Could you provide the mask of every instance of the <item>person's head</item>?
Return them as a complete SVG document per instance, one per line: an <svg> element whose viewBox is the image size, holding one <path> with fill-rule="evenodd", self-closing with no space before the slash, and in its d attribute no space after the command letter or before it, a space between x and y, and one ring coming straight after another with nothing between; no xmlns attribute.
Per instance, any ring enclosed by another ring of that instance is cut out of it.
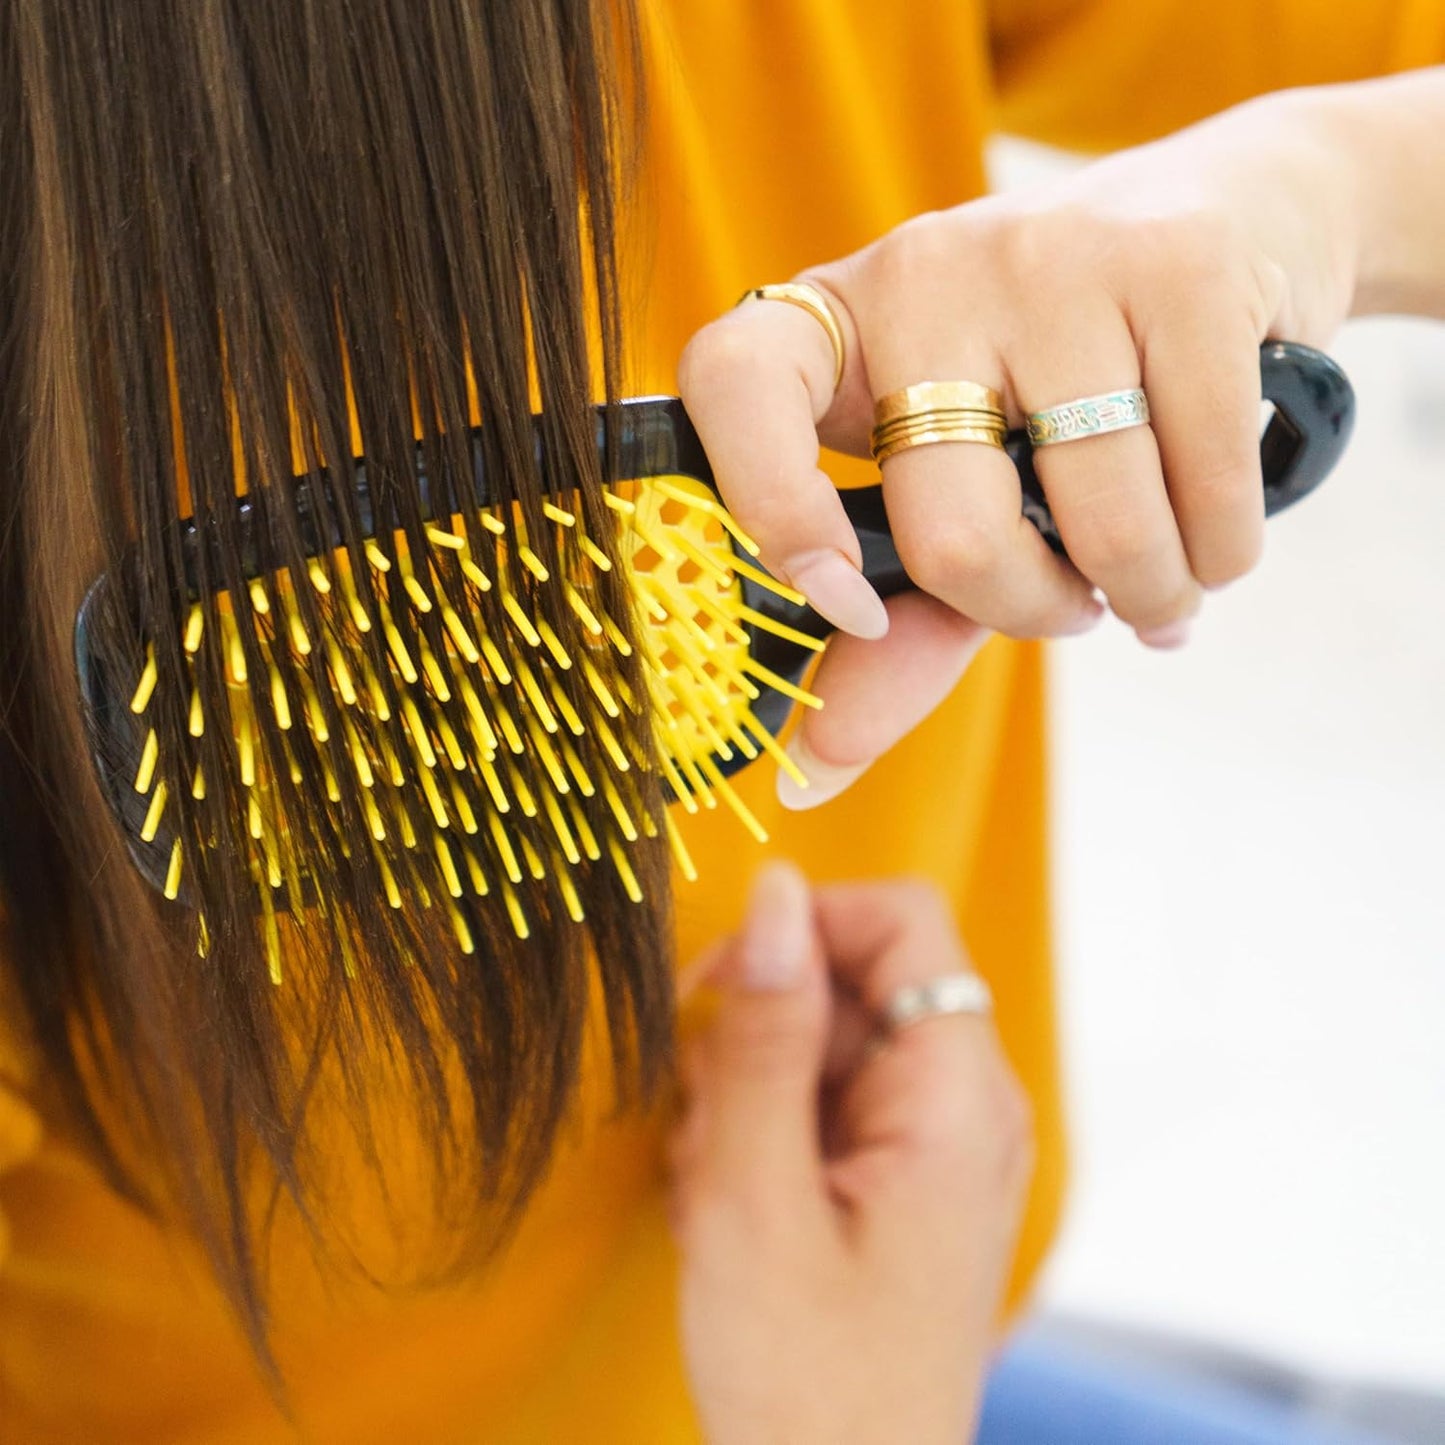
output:
<svg viewBox="0 0 1445 1445"><path fill-rule="evenodd" d="M540 1176L575 1082L591 990L598 980L621 1078L656 1080L671 1038L663 845L642 838L634 858L648 902L635 906L608 865L576 874L588 927L544 911L520 941L495 896L467 956L442 908L389 906L358 802L327 797L321 759L292 746L265 709L258 746L272 759L299 847L315 849L321 896L284 921L283 977L269 978L245 790L220 727L194 738L177 621L187 603L173 523L189 513L218 541L208 595L239 589L234 496L244 488L269 508L268 568L302 576L307 556L285 502L295 463L339 478L330 501L361 575L366 569L343 466L358 428L373 493L386 493L403 523L421 525L412 458L419 435L433 476L469 475L468 420L479 411L488 473L526 519L540 518L540 478L529 414L544 411L543 462L604 534L590 400L618 386L614 195L631 140L634 45L626 4L596 0L0 0L0 845L6 1014L35 1049L56 1102L120 1183L196 1225L257 1340L265 1334L255 1225L276 1186L321 1226L326 1205L307 1105L322 1085L339 1085L364 1154L370 1147L367 1079L384 1068L403 1081L438 1181L475 1201L477 1243L491 1239ZM190 840L188 896L203 905L210 948L198 958L196 908L167 903L138 878L93 777L70 649L85 586L131 551L131 595L104 618L100 646L132 677L148 637L160 672L153 715L176 835ZM567 647L583 648L582 624L557 590L537 585L531 599ZM613 725L640 757L652 746L645 718L624 713ZM482 624L507 630L496 596L478 602ZM600 576L619 616L629 616L616 576ZM639 663L611 658L640 696Z"/></svg>

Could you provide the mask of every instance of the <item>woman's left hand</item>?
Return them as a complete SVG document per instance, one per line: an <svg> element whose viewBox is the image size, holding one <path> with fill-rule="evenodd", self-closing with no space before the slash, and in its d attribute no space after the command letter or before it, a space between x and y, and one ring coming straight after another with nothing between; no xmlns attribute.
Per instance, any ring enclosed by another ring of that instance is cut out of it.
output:
<svg viewBox="0 0 1445 1445"><path fill-rule="evenodd" d="M684 1054L689 1110L676 1139L674 1221L682 1253L681 1312L689 1375L704 1428L713 1445L957 1444L969 1437L1032 1166L1028 1108L987 1016L966 1013L922 1019L893 1036L880 1032L879 1015L897 990L968 970L962 946L940 895L917 881L835 885L811 891L796 869L775 865L760 875L742 934L717 946L698 967L717 993L716 1010Z"/></svg>

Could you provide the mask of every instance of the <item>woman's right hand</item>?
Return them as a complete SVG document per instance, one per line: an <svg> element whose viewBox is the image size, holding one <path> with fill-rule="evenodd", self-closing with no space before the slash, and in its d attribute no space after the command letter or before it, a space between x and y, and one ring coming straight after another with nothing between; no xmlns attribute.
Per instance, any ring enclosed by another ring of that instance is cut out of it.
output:
<svg viewBox="0 0 1445 1445"><path fill-rule="evenodd" d="M909 881L810 888L796 869L776 864L759 876L746 925L695 965L694 981L716 990L716 1007L684 1053L689 1105L675 1142L674 1220L682 1252L681 1313L690 1379L707 1437L717 1445L960 1442L970 1437L1031 1168L1032 1147L1027 1106L986 1016L930 1016L890 1035L877 1022L897 990L969 968L956 931L936 891Z"/></svg>

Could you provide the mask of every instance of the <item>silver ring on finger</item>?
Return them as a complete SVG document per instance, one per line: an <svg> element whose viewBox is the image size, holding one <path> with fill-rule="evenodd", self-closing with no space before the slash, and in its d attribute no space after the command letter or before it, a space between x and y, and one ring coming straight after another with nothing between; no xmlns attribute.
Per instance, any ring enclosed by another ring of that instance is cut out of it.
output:
<svg viewBox="0 0 1445 1445"><path fill-rule="evenodd" d="M1032 413L1027 418L1028 437L1033 447L1040 448L1146 425L1151 421L1148 400L1142 388L1137 387L1073 400Z"/></svg>
<svg viewBox="0 0 1445 1445"><path fill-rule="evenodd" d="M892 994L881 1010L881 1021L889 1034L931 1018L959 1015L989 1016L993 1009L993 995L986 982L974 972L955 972L941 975L919 984L901 987Z"/></svg>

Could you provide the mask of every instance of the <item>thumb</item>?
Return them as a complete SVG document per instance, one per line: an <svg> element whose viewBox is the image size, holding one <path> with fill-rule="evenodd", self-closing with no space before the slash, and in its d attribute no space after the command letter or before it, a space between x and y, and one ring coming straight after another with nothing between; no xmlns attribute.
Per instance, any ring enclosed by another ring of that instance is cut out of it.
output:
<svg viewBox="0 0 1445 1445"><path fill-rule="evenodd" d="M821 1196L823 1175L818 1132L818 1089L823 1066L831 1005L821 944L814 921L812 896L805 879L793 865L774 863L758 874L742 932L714 977L720 996L710 1027L700 1041L691 1078L693 1103L702 1125L694 1159L694 1189L788 1203Z"/></svg>

